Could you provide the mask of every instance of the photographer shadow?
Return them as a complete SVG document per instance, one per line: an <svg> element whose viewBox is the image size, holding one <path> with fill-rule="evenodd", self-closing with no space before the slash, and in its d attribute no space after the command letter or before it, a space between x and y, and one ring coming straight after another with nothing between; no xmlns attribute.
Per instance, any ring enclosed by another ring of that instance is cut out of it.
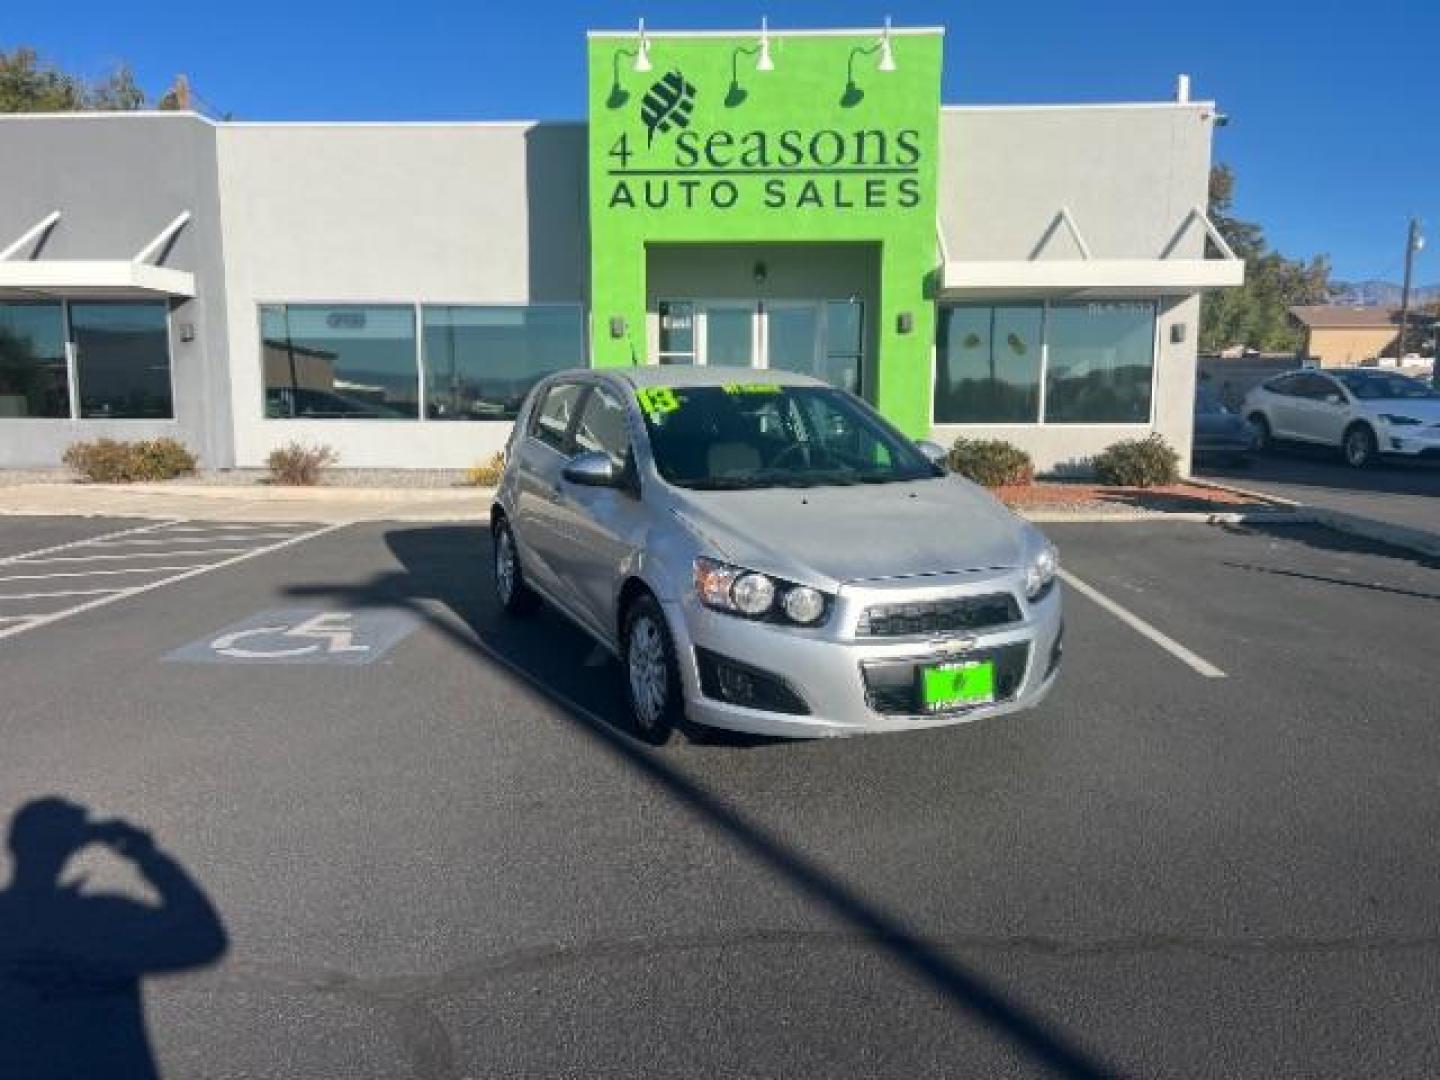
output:
<svg viewBox="0 0 1440 1080"><path fill-rule="evenodd" d="M10 883L0 894L0 1076L22 1078L122 1078L140 1080L159 1076L146 1027L140 984L144 976L173 973L213 963L224 954L228 940L219 915L196 881L142 829L119 821L93 821L85 807L58 797L46 797L24 804L11 820L8 843L13 862ZM61 877L73 856L96 843L128 862L160 899L154 906L115 893L82 893L83 881L68 884Z"/></svg>

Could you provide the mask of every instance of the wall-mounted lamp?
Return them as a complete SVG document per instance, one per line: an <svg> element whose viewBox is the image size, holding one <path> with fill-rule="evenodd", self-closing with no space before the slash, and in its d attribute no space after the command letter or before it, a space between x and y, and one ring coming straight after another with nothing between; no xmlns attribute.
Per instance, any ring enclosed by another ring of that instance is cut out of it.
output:
<svg viewBox="0 0 1440 1080"><path fill-rule="evenodd" d="M912 333L914 325L914 317L912 312L908 311L902 311L898 313L896 321L896 332L901 335Z"/></svg>
<svg viewBox="0 0 1440 1080"><path fill-rule="evenodd" d="M1187 328L1185 323L1176 323L1171 325L1170 330L1170 342L1177 345L1183 344L1186 339Z"/></svg>
<svg viewBox="0 0 1440 1080"><path fill-rule="evenodd" d="M770 51L768 32L768 19L762 18L761 36L757 46L738 46L732 50L731 69L731 80L724 101L726 107L733 108L742 104L748 97L748 92L740 83L738 77L738 64L741 56L757 55L756 72L770 72L774 70L774 64Z"/></svg>
<svg viewBox="0 0 1440 1080"><path fill-rule="evenodd" d="M183 342L190 342L194 341L196 335L194 323L184 322L178 326L180 340Z"/></svg>
<svg viewBox="0 0 1440 1080"><path fill-rule="evenodd" d="M638 22L638 45L634 63L633 70L641 73L650 72L653 66L650 59L650 43L643 17Z"/></svg>
<svg viewBox="0 0 1440 1080"><path fill-rule="evenodd" d="M627 326L625 317L616 315L609 318L609 334L612 339L620 339L626 336Z"/></svg>
<svg viewBox="0 0 1440 1080"><path fill-rule="evenodd" d="M840 100L841 107L850 108L859 104L864 99L864 91L856 82L854 76L854 62L859 57L880 54L876 70L885 73L895 72L896 66L891 41L892 33L891 20L887 15L881 37L869 46L856 46L851 49L847 62L847 81Z"/></svg>
<svg viewBox="0 0 1440 1080"><path fill-rule="evenodd" d="M774 70L774 64L770 50L770 42L768 34L768 18L762 16L762 23L758 57L755 69L760 72L770 72Z"/></svg>
<svg viewBox="0 0 1440 1080"><path fill-rule="evenodd" d="M896 68L891 41L891 19L888 15L885 19L883 33L880 42L880 57L877 67L877 71L886 73L893 72Z"/></svg>
<svg viewBox="0 0 1440 1080"><path fill-rule="evenodd" d="M764 261L758 261L754 264L753 271L753 277L754 283L758 286L764 286L768 278L768 267Z"/></svg>

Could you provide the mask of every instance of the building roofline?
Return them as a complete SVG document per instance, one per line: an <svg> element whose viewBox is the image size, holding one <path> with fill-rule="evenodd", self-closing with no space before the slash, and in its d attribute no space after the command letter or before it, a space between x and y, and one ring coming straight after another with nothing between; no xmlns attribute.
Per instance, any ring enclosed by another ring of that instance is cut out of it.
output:
<svg viewBox="0 0 1440 1080"><path fill-rule="evenodd" d="M1168 109L1197 109L1213 111L1218 107L1214 100L1192 100L1187 102L1167 101L1144 101L1049 103L941 104L941 112L1032 111L1121 110Z"/></svg>
<svg viewBox="0 0 1440 1080"><path fill-rule="evenodd" d="M766 29L770 38L808 38L880 36L886 33L886 27L819 28L813 29L777 29L772 26ZM657 30L647 25L644 33L648 39L686 39L724 39L751 36L761 33L758 25L725 30L714 29L700 30ZM944 36L944 26L921 26L905 27L891 26L888 31L891 36ZM586 39L632 39L638 36L638 26L622 30L587 30Z"/></svg>
<svg viewBox="0 0 1440 1080"><path fill-rule="evenodd" d="M339 128L525 128L539 126L586 126L588 121L580 119L445 120L219 120L194 111L148 110L95 110L89 111L0 113L0 122L15 120L93 120L184 119L195 120L216 128L255 127Z"/></svg>
<svg viewBox="0 0 1440 1080"><path fill-rule="evenodd" d="M545 126L585 127L590 121L582 119L410 120L221 120L192 111L128 110L0 113L0 123L15 121L68 121L185 119L200 122L215 128L289 128L306 129L329 128L434 128L503 129ZM1169 109L1216 111L1215 101L1198 100L1187 102L1161 101L1135 102L941 104L941 113L983 112L1134 110Z"/></svg>

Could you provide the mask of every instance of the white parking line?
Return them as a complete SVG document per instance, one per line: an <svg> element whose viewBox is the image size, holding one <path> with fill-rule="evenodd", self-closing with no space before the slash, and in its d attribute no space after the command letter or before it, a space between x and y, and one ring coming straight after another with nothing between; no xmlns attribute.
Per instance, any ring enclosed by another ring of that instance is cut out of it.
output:
<svg viewBox="0 0 1440 1080"><path fill-rule="evenodd" d="M120 589L113 588L105 589L96 589L64 590L14 594L0 593L0 601L10 601L60 597L104 594L119 591Z"/></svg>
<svg viewBox="0 0 1440 1080"><path fill-rule="evenodd" d="M49 547L0 558L0 566L22 561L27 561L40 556L93 543L141 533L151 532L175 523L171 521L162 521L56 545Z"/></svg>
<svg viewBox="0 0 1440 1080"><path fill-rule="evenodd" d="M1109 598L1087 583L1077 578L1067 570L1061 569L1058 574L1066 584L1095 603L1202 675L1209 678L1227 678L1225 672L1168 636L1135 614Z"/></svg>
<svg viewBox="0 0 1440 1080"><path fill-rule="evenodd" d="M171 558L218 554L232 554L244 552L251 549L235 547L205 549L189 549L181 551L138 552L76 556L46 556L27 558L23 564L60 562L67 563L112 560L123 560L153 558Z"/></svg>
<svg viewBox="0 0 1440 1080"><path fill-rule="evenodd" d="M131 538L91 541L92 546L101 547L152 546L159 544L204 544L218 541L229 542L240 540L271 539L282 539L294 535L294 530L282 532L236 534L232 533L219 536L172 536L169 531L162 535L152 536L137 539Z"/></svg>
<svg viewBox="0 0 1440 1080"><path fill-rule="evenodd" d="M192 569L194 564L176 566L151 566L103 569L94 569L67 571L56 571L38 574L0 575L0 583L18 581L36 581L57 578L76 578L145 573L175 572Z"/></svg>
<svg viewBox="0 0 1440 1080"><path fill-rule="evenodd" d="M240 553L217 562L191 567L173 576L121 589L60 611L39 615L25 616L26 621L15 625L0 626L0 641L119 601L246 561L283 549L346 527L350 523L342 522L317 528L259 548L239 549ZM133 557L137 556L109 556L113 558Z"/></svg>

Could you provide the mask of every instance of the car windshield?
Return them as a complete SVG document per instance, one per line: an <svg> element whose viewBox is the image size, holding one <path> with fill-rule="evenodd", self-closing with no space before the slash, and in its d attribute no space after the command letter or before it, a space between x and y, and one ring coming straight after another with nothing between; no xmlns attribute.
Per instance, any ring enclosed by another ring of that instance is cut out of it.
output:
<svg viewBox="0 0 1440 1080"><path fill-rule="evenodd" d="M944 475L919 450L855 399L833 388L759 383L738 383L712 386L641 387L635 392L645 421L657 470L667 482L692 489L741 489L786 486L802 487L911 481Z"/></svg>
<svg viewBox="0 0 1440 1080"><path fill-rule="evenodd" d="M1197 388L1195 411L1200 415L1222 415L1227 414L1231 411L1226 407L1219 396L1211 387L1202 385Z"/></svg>
<svg viewBox="0 0 1440 1080"><path fill-rule="evenodd" d="M1361 400L1416 399L1437 399L1440 395L1423 381L1399 374L1384 372L1367 372L1353 371L1340 373L1336 376L1355 397Z"/></svg>

